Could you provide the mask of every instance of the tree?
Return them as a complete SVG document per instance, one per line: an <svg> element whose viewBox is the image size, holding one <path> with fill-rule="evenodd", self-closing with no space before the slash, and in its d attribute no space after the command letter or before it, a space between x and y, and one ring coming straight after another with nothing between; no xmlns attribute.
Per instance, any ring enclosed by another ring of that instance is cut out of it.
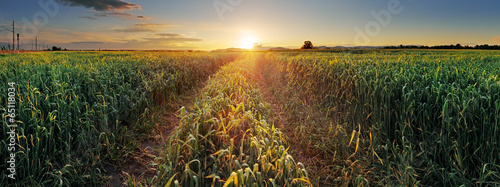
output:
<svg viewBox="0 0 500 187"><path fill-rule="evenodd" d="M311 41L305 41L303 47L302 45L301 49L313 49L313 45Z"/></svg>

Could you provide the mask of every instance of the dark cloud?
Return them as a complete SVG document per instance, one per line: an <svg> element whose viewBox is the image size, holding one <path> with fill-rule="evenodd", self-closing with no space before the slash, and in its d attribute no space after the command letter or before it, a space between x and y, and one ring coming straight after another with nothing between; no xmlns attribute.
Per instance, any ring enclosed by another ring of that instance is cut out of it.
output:
<svg viewBox="0 0 500 187"><path fill-rule="evenodd" d="M143 16L136 16L132 14L124 12L119 12L116 11L112 12L95 12L94 15L96 17L115 17L125 19L140 19L144 20L146 19L150 19L149 17Z"/></svg>
<svg viewBox="0 0 500 187"><path fill-rule="evenodd" d="M82 6L87 8L91 8L97 11L121 11L126 10L141 9L141 6L134 4L121 0L56 0L58 3L71 6Z"/></svg>
<svg viewBox="0 0 500 187"><path fill-rule="evenodd" d="M170 26L174 26L172 25L159 24L151 23L139 23L127 28L119 29L115 29L112 31L119 32L155 32L159 31L164 28Z"/></svg>
<svg viewBox="0 0 500 187"><path fill-rule="evenodd" d="M113 17L128 18L133 17L133 15L129 13L119 12L98 12L94 14L97 17Z"/></svg>
<svg viewBox="0 0 500 187"><path fill-rule="evenodd" d="M140 15L142 16L136 16L136 18L141 19L151 19L148 17L144 16Z"/></svg>
<svg viewBox="0 0 500 187"><path fill-rule="evenodd" d="M82 16L78 18L83 18L91 20L97 20L97 18L96 17L86 16Z"/></svg>
<svg viewBox="0 0 500 187"><path fill-rule="evenodd" d="M68 44L78 44L76 45L81 44L103 44L103 42L93 41L88 41L86 42L71 42Z"/></svg>

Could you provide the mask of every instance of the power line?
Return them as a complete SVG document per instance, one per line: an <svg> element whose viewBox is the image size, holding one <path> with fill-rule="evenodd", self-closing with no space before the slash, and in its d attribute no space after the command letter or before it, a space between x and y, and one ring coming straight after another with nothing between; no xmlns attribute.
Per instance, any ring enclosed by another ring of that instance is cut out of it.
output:
<svg viewBox="0 0 500 187"><path fill-rule="evenodd" d="M13 20L11 27L12 25L12 28L8 28L11 26L9 24L9 27L8 27L4 25L5 26L0 26L2 28L4 29L2 30L1 28L0 31L10 31L12 32L12 42L13 40L12 46L12 50L16 51L15 50L15 25Z"/></svg>

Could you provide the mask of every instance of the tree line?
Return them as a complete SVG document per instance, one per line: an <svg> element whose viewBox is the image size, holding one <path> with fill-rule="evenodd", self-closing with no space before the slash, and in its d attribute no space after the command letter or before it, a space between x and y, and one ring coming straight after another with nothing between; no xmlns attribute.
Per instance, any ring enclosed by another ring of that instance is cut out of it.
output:
<svg viewBox="0 0 500 187"><path fill-rule="evenodd" d="M460 44L455 44L457 45L450 44L452 45L447 45L427 46L423 46L409 45L389 46L383 47L386 49L479 49L496 50L500 50L500 45L490 45L486 44L480 45L471 46L467 45L464 46Z"/></svg>

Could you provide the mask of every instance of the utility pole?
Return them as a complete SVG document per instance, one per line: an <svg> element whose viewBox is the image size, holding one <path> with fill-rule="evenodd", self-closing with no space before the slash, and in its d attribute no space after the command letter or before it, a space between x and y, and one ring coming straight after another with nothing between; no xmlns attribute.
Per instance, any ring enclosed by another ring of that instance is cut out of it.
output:
<svg viewBox="0 0 500 187"><path fill-rule="evenodd" d="M18 52L20 50L19 43L19 33L17 33L17 46L18 50L17 48Z"/></svg>
<svg viewBox="0 0 500 187"><path fill-rule="evenodd" d="M13 38L13 47L12 47L15 52L15 31L14 22L13 20L12 27L12 32L13 36L12 34Z"/></svg>
<svg viewBox="0 0 500 187"><path fill-rule="evenodd" d="M13 47L8 49L10 49L14 51L15 51L15 24L13 20L12 25L12 29L8 28L7 25L1 26L0 24L1 29L0 27L0 31L12 31L12 37L13 35L12 42L13 40L12 46Z"/></svg>
<svg viewBox="0 0 500 187"><path fill-rule="evenodd" d="M36 48L38 48L37 41L37 36L35 39L35 51L39 50Z"/></svg>

